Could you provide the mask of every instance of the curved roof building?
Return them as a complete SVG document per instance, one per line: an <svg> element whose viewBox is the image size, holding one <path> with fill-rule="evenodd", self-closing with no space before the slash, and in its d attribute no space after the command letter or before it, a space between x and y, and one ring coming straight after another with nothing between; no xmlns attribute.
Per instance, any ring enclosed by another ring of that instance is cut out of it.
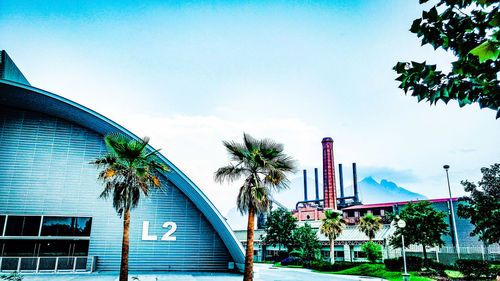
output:
<svg viewBox="0 0 500 281"><path fill-rule="evenodd" d="M98 198L103 187L97 180L98 170L88 163L106 152L103 136L114 131L138 139L135 135L123 127L94 111L62 97L31 86L6 53L2 50L0 66L0 270L42 271L47 270L119 270L122 233L122 221L117 215L111 203ZM221 214L197 186L165 157L160 154L160 159L172 171L161 175L168 188L153 191L149 197L142 197L138 208L131 212L129 270L164 270L221 271L234 268L241 269L244 262L243 248Z"/></svg>

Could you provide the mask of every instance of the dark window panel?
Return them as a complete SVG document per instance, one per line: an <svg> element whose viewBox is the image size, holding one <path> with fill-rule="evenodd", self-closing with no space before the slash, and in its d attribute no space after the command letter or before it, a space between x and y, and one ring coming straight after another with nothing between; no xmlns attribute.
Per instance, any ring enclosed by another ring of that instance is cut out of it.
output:
<svg viewBox="0 0 500 281"><path fill-rule="evenodd" d="M24 221L24 217L22 216L9 216L7 220L7 226L5 232L5 236L21 236L22 234Z"/></svg>
<svg viewBox="0 0 500 281"><path fill-rule="evenodd" d="M41 236L90 236L91 226L91 217L81 217L77 218L73 217L66 217L48 216L44 218L42 226Z"/></svg>
<svg viewBox="0 0 500 281"><path fill-rule="evenodd" d="M40 227L41 216L26 216L24 222L23 232L22 236L38 236Z"/></svg>
<svg viewBox="0 0 500 281"><path fill-rule="evenodd" d="M91 228L92 218L88 217L79 217L81 218L76 218L75 232L75 236L90 236Z"/></svg>
<svg viewBox="0 0 500 281"><path fill-rule="evenodd" d="M7 221L6 231L5 232L5 236L38 236L40 224L41 216L8 216Z"/></svg>
<svg viewBox="0 0 500 281"><path fill-rule="evenodd" d="M4 227L5 221L5 217L4 215L0 215L0 236L4 235L3 234ZM1 252L1 248L0 250Z"/></svg>
<svg viewBox="0 0 500 281"><path fill-rule="evenodd" d="M40 256L67 256L71 255L71 241L65 240L43 240L38 242L40 242Z"/></svg>
<svg viewBox="0 0 500 281"><path fill-rule="evenodd" d="M6 256L33 256L37 253L35 253L36 240L5 240L4 251L3 255Z"/></svg>
<svg viewBox="0 0 500 281"><path fill-rule="evenodd" d="M88 255L89 241L87 240L81 240L73 242L75 243L74 247L74 251L73 255L76 256L86 256Z"/></svg>
<svg viewBox="0 0 500 281"><path fill-rule="evenodd" d="M74 218L70 217L54 217L46 216L43 220L41 236L74 236L74 227L73 229L74 222Z"/></svg>

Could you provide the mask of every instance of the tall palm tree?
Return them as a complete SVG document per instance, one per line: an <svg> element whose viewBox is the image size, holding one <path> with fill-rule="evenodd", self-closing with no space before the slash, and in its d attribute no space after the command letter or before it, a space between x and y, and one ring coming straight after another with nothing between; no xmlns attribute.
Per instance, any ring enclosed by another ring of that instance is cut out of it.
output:
<svg viewBox="0 0 500 281"><path fill-rule="evenodd" d="M119 134L108 134L105 138L105 142L107 146L108 154L98 158L90 163L97 166L101 170L98 176L98 180L102 181L104 185L104 189L100 195L100 198L112 198L113 206L121 218L123 214L123 234L120 273L119 281L128 281L129 232L130 218L130 210L137 207L141 194L148 195L151 188L155 187L160 188L161 184L158 174L159 171L169 171L166 166L158 162L156 157L158 150L148 152L146 148L150 139L146 137L142 140L131 140L126 136Z"/></svg>
<svg viewBox="0 0 500 281"><path fill-rule="evenodd" d="M376 233L380 230L382 226L380 217L374 217L373 214L369 213L362 218L361 219L359 224L358 225L358 229L362 232L366 234L371 242L373 238L375 238Z"/></svg>
<svg viewBox="0 0 500 281"><path fill-rule="evenodd" d="M245 261L244 281L248 281L253 280L253 247L254 225L254 215L268 212L270 201L270 194L273 190L278 191L287 187L287 173L292 172L295 168L294 162L290 157L283 153L283 145L275 142L269 139L257 140L245 133L243 137L243 143L230 142L224 141L223 144L226 148L230 157L230 164L219 168L215 173L214 177L216 182L221 183L226 181L233 182L237 180L241 177L245 178L243 185L240 187L237 199L237 208L243 214L248 213L247 242Z"/></svg>
<svg viewBox="0 0 500 281"><path fill-rule="evenodd" d="M334 264L335 260L334 247L334 242L337 237L341 234L346 224L346 220L340 212L327 209L325 212L325 218L322 219L322 223L320 227L320 232L328 237L330 241L330 264Z"/></svg>

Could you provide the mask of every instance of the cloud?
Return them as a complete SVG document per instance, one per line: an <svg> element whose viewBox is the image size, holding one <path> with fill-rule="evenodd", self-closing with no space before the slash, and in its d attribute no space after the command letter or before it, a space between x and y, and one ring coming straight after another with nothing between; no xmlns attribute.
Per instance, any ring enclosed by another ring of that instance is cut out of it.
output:
<svg viewBox="0 0 500 281"><path fill-rule="evenodd" d="M368 166L363 168L359 173L358 178L362 179L362 178L371 176L376 179L380 180L385 179L399 183L412 183L419 182L421 179L414 174L413 170L410 169L400 170L389 167L384 167Z"/></svg>
<svg viewBox="0 0 500 281"><path fill-rule="evenodd" d="M190 115L178 115L170 117L141 114L121 115L115 114L117 121L139 136L150 136L153 147L161 149L161 153L180 169L202 189L223 214L236 205L235 200L240 182L223 186L216 184L213 179L213 174L217 168L228 163L227 153L222 145L222 140L233 140L241 143L243 131L249 133L256 138L270 138L285 145L285 153L298 160L297 165L312 165L315 161L320 137L320 133L318 129L296 118L255 118L251 121L234 121L215 116Z"/></svg>

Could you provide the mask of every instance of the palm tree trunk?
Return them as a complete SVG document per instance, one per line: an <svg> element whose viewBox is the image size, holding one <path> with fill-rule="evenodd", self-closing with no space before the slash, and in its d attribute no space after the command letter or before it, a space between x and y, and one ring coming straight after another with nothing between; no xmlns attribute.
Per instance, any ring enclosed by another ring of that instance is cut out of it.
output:
<svg viewBox="0 0 500 281"><path fill-rule="evenodd" d="M423 249L424 261L428 260L427 259L427 254L426 247L423 243L422 247L423 245Z"/></svg>
<svg viewBox="0 0 500 281"><path fill-rule="evenodd" d="M252 281L253 279L253 254L254 232L254 210L253 206L249 205L248 215L247 238L247 243L245 261L245 265L244 276L243 281Z"/></svg>
<svg viewBox="0 0 500 281"><path fill-rule="evenodd" d="M124 214L123 229L122 251L121 257L121 261L120 272L119 281L128 281L128 266L129 244L129 235L130 215L130 211L126 210Z"/></svg>
<svg viewBox="0 0 500 281"><path fill-rule="evenodd" d="M333 264L335 263L335 259L334 246L334 239L330 239L330 263Z"/></svg>

